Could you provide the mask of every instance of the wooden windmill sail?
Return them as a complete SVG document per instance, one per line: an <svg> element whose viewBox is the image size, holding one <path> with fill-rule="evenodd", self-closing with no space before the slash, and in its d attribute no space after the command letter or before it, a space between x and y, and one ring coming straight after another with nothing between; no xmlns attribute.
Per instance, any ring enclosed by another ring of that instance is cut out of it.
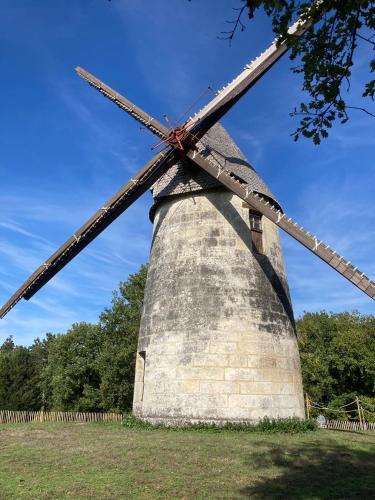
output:
<svg viewBox="0 0 375 500"><path fill-rule="evenodd" d="M105 96L160 138L164 146L144 167L109 200L46 261L38 268L12 296L0 310L0 317L4 317L22 298L28 300L148 189L160 183L163 175L171 169L182 168L187 165L193 166L197 172L204 172L216 187L221 185L227 194L244 203L246 210L250 210L250 229L256 232L258 223L256 217L264 217L268 226L270 238L276 238L273 224L281 228L373 299L375 299L375 283L316 237L305 230L284 213L278 202L248 165L241 169L241 161L233 162L229 161L228 156L215 146L215 141L209 138L210 134L220 133L217 123L246 92L258 81L287 50L287 45L275 42L256 59L247 65L239 75L218 93L212 101L180 127L169 129L124 97L83 69L77 67L78 74ZM135 402L139 414L144 416L139 406L142 401L145 387L142 381L145 374L145 351L140 347L137 365L138 386ZM297 36L307 29L309 21L295 23L288 32ZM279 307L287 308L286 302ZM140 397L138 388L142 387ZM253 244L258 245L254 239Z"/></svg>

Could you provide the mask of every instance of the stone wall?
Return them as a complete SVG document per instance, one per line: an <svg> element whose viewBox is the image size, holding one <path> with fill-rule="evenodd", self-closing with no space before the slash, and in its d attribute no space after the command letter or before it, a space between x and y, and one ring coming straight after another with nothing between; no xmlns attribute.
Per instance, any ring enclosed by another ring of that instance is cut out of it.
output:
<svg viewBox="0 0 375 500"><path fill-rule="evenodd" d="M238 197L220 188L214 190L165 199L157 208L154 223L154 232L139 340L134 397L134 414L150 421L176 422L191 421L254 421L265 416L273 417L304 416L299 355L295 335L294 324L277 227L263 218L264 256L253 253L249 225L249 212Z"/></svg>

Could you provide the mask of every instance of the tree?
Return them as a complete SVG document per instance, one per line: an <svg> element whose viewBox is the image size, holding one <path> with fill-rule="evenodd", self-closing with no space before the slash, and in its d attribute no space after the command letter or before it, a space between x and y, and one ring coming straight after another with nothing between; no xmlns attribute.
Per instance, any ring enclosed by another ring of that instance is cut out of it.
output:
<svg viewBox="0 0 375 500"><path fill-rule="evenodd" d="M46 353L47 340L43 341L36 339L30 348L15 345L11 337L8 337L0 348L0 409L17 410L39 410L42 404L41 374L46 361L45 351Z"/></svg>
<svg viewBox="0 0 375 500"><path fill-rule="evenodd" d="M119 290L113 292L112 305L101 314L99 324L78 323L73 325L66 334L56 336L49 345L48 364L44 370L42 387L47 407L54 410L71 410L82 411L105 410L123 411L131 408L133 392L136 350L142 304L147 271L147 266L141 266L139 272L129 276L127 281L119 284Z"/></svg>
<svg viewBox="0 0 375 500"><path fill-rule="evenodd" d="M101 379L100 392L103 407L107 410L115 409L130 410L132 405L134 381L136 352L140 320L147 274L147 266L143 264L138 272L129 276L128 281L119 284L119 290L113 293L112 304L111 308L105 310L100 317L100 325L104 339L102 349L98 357L97 364Z"/></svg>
<svg viewBox="0 0 375 500"><path fill-rule="evenodd" d="M38 400L34 400L33 409L37 410L44 409L47 401L47 397L43 389L43 375L48 363L48 358L49 348L56 336L47 332L45 339L41 340L37 337L29 348L30 357L34 368L34 377L33 384L38 390L39 395ZM30 408L22 408L25 409L32 409Z"/></svg>
<svg viewBox="0 0 375 500"><path fill-rule="evenodd" d="M46 408L55 410L94 411L100 408L100 398L99 393L100 379L96 363L96 359L102 344L101 328L97 325L82 322L73 324L66 334L55 336L49 345L48 362L42 374L42 387L45 397Z"/></svg>
<svg viewBox="0 0 375 500"><path fill-rule="evenodd" d="M358 312L329 314L325 312L319 313L305 313L296 323L298 340L301 358L302 372L304 388L313 400L333 407L348 403L358 396L362 399L366 398L368 404L375 404L375 316L360 315Z"/></svg>
<svg viewBox="0 0 375 500"><path fill-rule="evenodd" d="M257 10L262 8L271 19L273 29L278 39L278 43L285 42L291 48L290 57L293 61L299 57L300 63L291 70L303 75L303 90L307 92L309 100L295 107L290 116L301 116L300 125L292 135L296 141L301 135L307 138L312 138L315 144L319 144L322 138L328 137L328 131L336 119L345 124L349 118L348 110L360 110L375 118L375 114L368 109L348 104L343 96L349 92L355 52L360 42L366 44L370 50L375 50L375 1L367 0L243 0L244 5L235 10L237 13L236 20L228 21L233 27L230 31L222 32L222 38L232 40L239 28L242 32L245 28L242 16L246 11L251 20ZM287 32L288 27L298 17L314 21L302 37L289 36ZM364 87L362 96L373 103L375 95L375 79L370 79ZM368 59L370 73L375 71L375 58L371 58L370 51Z"/></svg>

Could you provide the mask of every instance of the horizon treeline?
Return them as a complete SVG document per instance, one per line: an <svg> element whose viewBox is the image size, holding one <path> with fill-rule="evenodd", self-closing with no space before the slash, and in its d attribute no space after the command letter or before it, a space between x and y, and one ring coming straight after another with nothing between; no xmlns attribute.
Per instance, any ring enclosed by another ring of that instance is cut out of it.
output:
<svg viewBox="0 0 375 500"><path fill-rule="evenodd" d="M97 323L75 323L65 334L47 334L42 341L38 337L30 347L16 346L10 335L0 347L0 410L112 411L124 412L131 410L138 333L148 266L142 265L139 271L129 276L113 294L111 306L103 311ZM305 313L296 321L298 342L300 351L304 391L308 393L310 399L333 409L349 403L357 396L365 403L367 421L374 420L375 402L375 315L362 315L357 312L329 313L323 311L318 313ZM325 416L345 418L351 415L327 411Z"/></svg>

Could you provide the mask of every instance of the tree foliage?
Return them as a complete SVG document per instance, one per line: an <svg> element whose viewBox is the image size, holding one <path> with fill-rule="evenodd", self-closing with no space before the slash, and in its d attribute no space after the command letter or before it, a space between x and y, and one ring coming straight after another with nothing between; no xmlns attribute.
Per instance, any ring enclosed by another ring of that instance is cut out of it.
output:
<svg viewBox="0 0 375 500"><path fill-rule="evenodd" d="M325 312L318 313L305 313L296 323L301 360L304 389L314 401L328 405L334 408L346 404L357 396L366 399L368 405L375 404L375 315L363 316L356 312L329 314Z"/></svg>
<svg viewBox="0 0 375 500"><path fill-rule="evenodd" d="M98 324L76 323L64 334L56 335L48 334L42 342L38 339L29 347L15 346L12 337L6 339L0 349L0 409L25 410L47 409L65 411L69 410L78 411L121 411L130 410L132 402L137 341L147 270L147 266L143 265L138 272L129 276L128 280L119 284L119 289L113 293L112 304L101 315Z"/></svg>
<svg viewBox="0 0 375 500"><path fill-rule="evenodd" d="M96 325L85 323L73 324L66 334L56 336L50 344L48 356L48 362L42 376L42 385L45 402L47 407L56 410L66 410L85 411L94 410L99 407L99 385L100 381L96 361L101 345L101 329Z"/></svg>
<svg viewBox="0 0 375 500"><path fill-rule="evenodd" d="M4 342L0 348L0 409L17 410L29 409L34 410L40 409L42 405L41 375L46 366L47 358L47 347L49 340L48 336L43 342L36 338L31 347L16 346L10 336Z"/></svg>
<svg viewBox="0 0 375 500"><path fill-rule="evenodd" d="M286 42L291 49L290 58L298 61L298 65L292 68L293 72L303 74L303 89L308 95L308 100L295 107L290 116L301 116L300 125L292 135L296 141L301 135L312 140L318 145L322 138L326 138L333 123L336 119L345 124L349 118L348 110L360 110L375 118L374 112L364 107L353 106L345 100L349 91L355 52L360 42L368 46L368 55L369 73L375 72L375 58L370 55L375 48L375 2L371 0L324 0L320 1L310 0L243 0L244 5L237 9L236 19L228 22L232 25L232 30L223 33L225 38L232 40L237 30L243 30L245 25L241 18L244 12L248 13L249 18L253 18L257 9L263 9L270 18L279 43ZM303 36L299 37L288 35L288 28L298 17L312 20L311 26ZM362 95L371 106L374 101L375 81L371 76L362 91Z"/></svg>
<svg viewBox="0 0 375 500"><path fill-rule="evenodd" d="M105 310L100 317L100 326L103 333L104 343L97 360L101 380L100 391L103 407L107 409L130 409L132 404L137 342L147 271L147 266L143 265L138 272L130 276L126 282L120 283L119 290L113 293L112 304L111 308Z"/></svg>

